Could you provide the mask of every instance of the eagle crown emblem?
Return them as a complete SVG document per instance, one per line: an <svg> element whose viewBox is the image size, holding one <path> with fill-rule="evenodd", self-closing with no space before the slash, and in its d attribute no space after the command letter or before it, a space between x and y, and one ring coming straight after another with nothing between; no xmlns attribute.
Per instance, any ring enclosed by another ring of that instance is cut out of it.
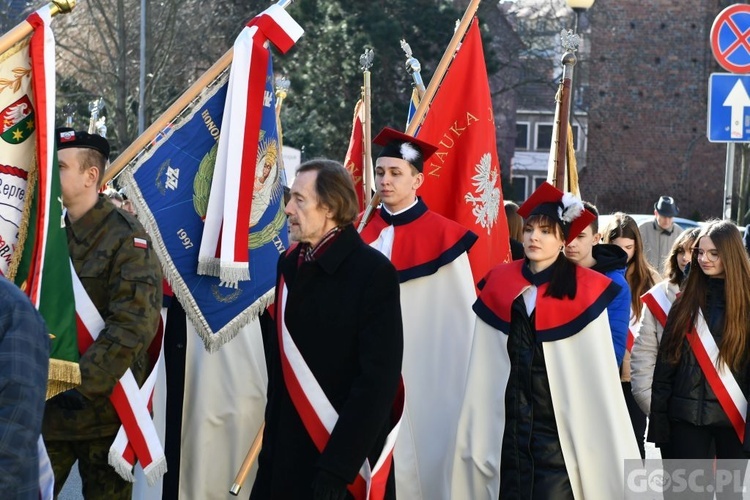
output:
<svg viewBox="0 0 750 500"><path fill-rule="evenodd" d="M497 169L492 167L492 158L490 153L484 153L475 167L476 174L472 178L472 184L475 188L474 193L468 192L464 197L466 202L473 204L472 213L476 218L475 223L486 229L488 234L497 221L500 206L501 194L498 184L499 175Z"/></svg>

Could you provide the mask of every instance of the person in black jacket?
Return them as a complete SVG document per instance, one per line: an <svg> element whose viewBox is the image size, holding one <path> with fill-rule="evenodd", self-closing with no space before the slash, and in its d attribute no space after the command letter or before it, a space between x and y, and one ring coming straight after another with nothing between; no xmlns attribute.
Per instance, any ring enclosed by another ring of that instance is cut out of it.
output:
<svg viewBox="0 0 750 500"><path fill-rule="evenodd" d="M741 439L745 432L744 415L737 411L738 406L746 405L748 390L746 371L749 357L750 325L747 320L750 315L750 267L739 232L730 221L714 221L702 230L696 241L691 262L691 271L687 276L682 294L677 298L668 315L654 373L648 441L668 444L672 458L697 459L712 459L711 445L715 444L715 456L720 459L744 459L748 446ZM726 391L736 394L735 398L716 398ZM716 354L710 357L713 348ZM722 371L726 377L718 376Z"/></svg>
<svg viewBox="0 0 750 500"><path fill-rule="evenodd" d="M290 201L285 210L289 218L291 237L299 243L280 257L277 269L276 299L273 307L275 323L264 321L264 338L269 377L265 428L257 476L250 499L308 499L343 500L352 497L352 490L362 491L363 481L360 470L374 467L384 449L386 438L392 430L391 413L400 387L403 341L398 276L394 267L384 255L364 243L352 224L357 214L357 200L350 174L340 164L327 160L313 160L300 166L292 187ZM395 498L395 486L390 461L386 460L383 469L387 479L379 498Z"/></svg>
<svg viewBox="0 0 750 500"><path fill-rule="evenodd" d="M526 258L494 267L480 284L481 293L472 308L477 316L465 395L458 430L452 482L452 499L598 499L623 498L625 487L623 461L640 457L633 433L627 432L627 410L621 391L606 308L622 288L604 275L574 264L565 257L562 249L596 218L576 197L544 182L518 210L525 219L523 238Z"/></svg>

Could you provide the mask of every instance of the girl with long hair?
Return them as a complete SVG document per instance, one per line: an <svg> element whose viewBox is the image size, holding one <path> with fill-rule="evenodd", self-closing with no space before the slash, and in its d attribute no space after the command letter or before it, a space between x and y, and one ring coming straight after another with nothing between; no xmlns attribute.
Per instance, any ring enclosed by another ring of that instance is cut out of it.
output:
<svg viewBox="0 0 750 500"><path fill-rule="evenodd" d="M692 249L700 229L695 228L683 231L673 245L668 256L665 260L665 274L667 278L657 284L640 297L645 307L642 311L642 319L638 334L634 341L630 361L632 394L640 408L647 416L650 411L651 391L654 369L656 362L659 344L662 338L664 325L668 314L686 275L687 268L692 256ZM667 458L664 452L662 448L662 457Z"/></svg>
<svg viewBox="0 0 750 500"><path fill-rule="evenodd" d="M630 362L632 346L639 329L642 316L642 304L640 296L654 286L656 282L661 281L657 271L649 264L646 258L638 225L633 218L623 212L616 212L602 231L604 243L619 245L628 255L627 267L625 275L631 291L631 305L630 322L626 347L626 352L621 365L621 384L632 426L639 447L641 458L645 458L645 447L646 415L638 406L632 394L631 387L631 375Z"/></svg>
<svg viewBox="0 0 750 500"><path fill-rule="evenodd" d="M562 249L595 219L576 198L544 183L517 211L525 218L523 237L525 258L495 267L483 280L480 295L473 307L477 316L465 397L459 423L452 488L453 498L622 498L624 491L622 460L639 457L633 434L621 432L627 424L625 405L620 393L613 345L605 310L621 288L601 273L576 265L565 257Z"/></svg>
<svg viewBox="0 0 750 500"><path fill-rule="evenodd" d="M668 315L655 369L652 391L649 441L668 444L672 458L710 459L714 448L716 458L747 458L742 446L745 428L743 408L747 406L748 384L747 370L750 353L750 264L738 230L730 221L713 221L702 229L695 242L689 272L680 295L675 301Z"/></svg>

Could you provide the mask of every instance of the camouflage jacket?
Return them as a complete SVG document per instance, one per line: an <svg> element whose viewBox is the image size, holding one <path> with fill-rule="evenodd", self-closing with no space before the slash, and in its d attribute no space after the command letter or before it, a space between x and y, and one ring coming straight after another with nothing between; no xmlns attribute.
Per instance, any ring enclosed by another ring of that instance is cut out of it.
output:
<svg viewBox="0 0 750 500"><path fill-rule="evenodd" d="M147 349L157 330L162 299L162 275L160 265L147 234L135 217L117 209L101 195L96 205L80 219L73 223L66 219L69 251L77 276L106 324L97 339L80 358L82 382L78 389L88 400L82 410L62 409L49 402L45 411L43 434L47 440L77 440L116 435L121 422L108 398L116 383L129 366L139 384L144 381L149 367Z"/></svg>

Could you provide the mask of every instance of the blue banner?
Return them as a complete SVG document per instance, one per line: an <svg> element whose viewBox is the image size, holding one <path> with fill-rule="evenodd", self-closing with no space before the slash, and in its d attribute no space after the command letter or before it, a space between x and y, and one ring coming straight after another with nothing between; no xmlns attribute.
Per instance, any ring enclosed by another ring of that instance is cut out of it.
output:
<svg viewBox="0 0 750 500"><path fill-rule="evenodd" d="M125 170L121 176L125 183L128 195L136 204L139 218L149 233L159 254L166 277L209 351L213 351L232 338L240 328L258 316L273 298L278 256L288 247L287 227L283 204L283 177L276 123L272 62L269 58L258 155L255 171L252 207L248 228L248 243L250 280L234 284L223 283L216 277L197 274L198 256L210 190L228 85L226 72L203 91L199 98L186 108Z"/></svg>

